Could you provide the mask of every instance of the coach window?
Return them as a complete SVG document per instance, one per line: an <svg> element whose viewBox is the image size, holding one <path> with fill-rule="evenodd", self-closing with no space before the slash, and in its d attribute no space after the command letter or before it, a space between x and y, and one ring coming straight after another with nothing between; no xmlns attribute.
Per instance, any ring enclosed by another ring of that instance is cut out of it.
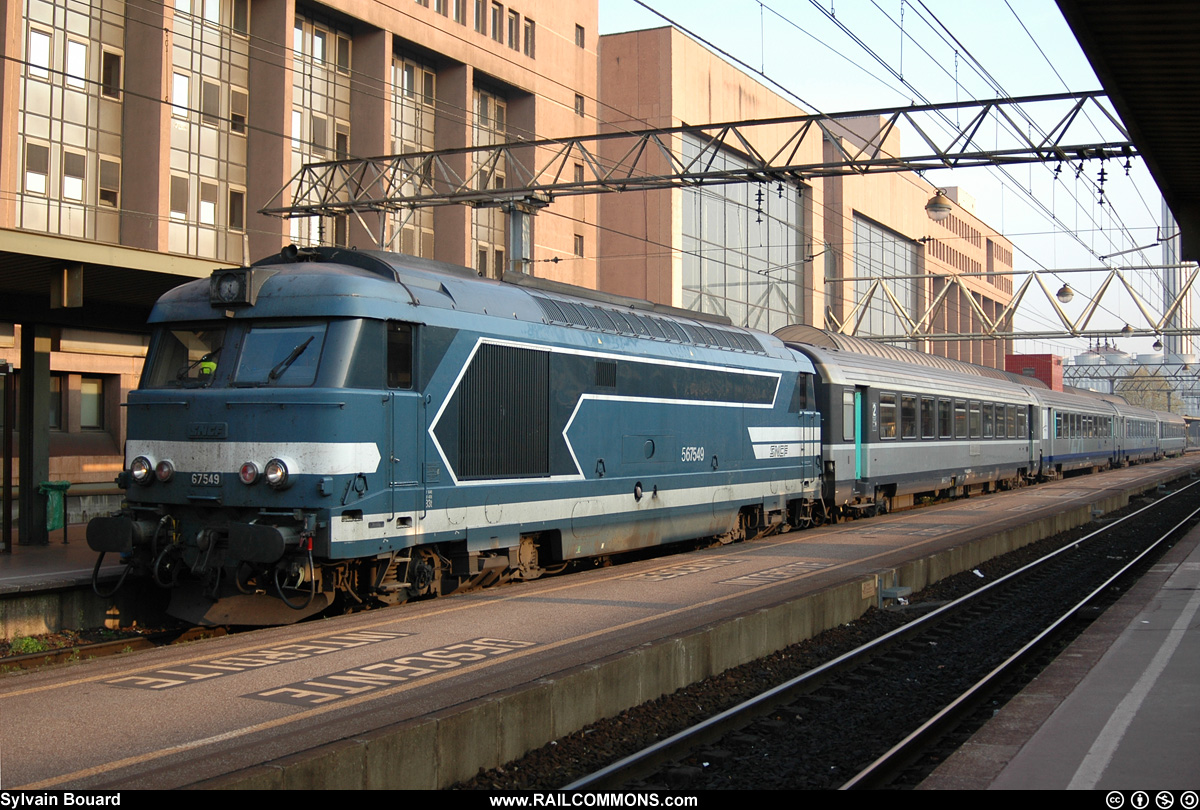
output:
<svg viewBox="0 0 1200 810"><path fill-rule="evenodd" d="M938 399L939 415L939 433L941 438L952 438L953 434L953 417L952 402L947 399Z"/></svg>
<svg viewBox="0 0 1200 810"><path fill-rule="evenodd" d="M895 439L897 434L896 431L897 426L896 401L896 394L880 394L880 439Z"/></svg>
<svg viewBox="0 0 1200 810"><path fill-rule="evenodd" d="M917 437L917 412L916 397L909 395L902 395L901 400L901 437L904 439L912 439Z"/></svg>
<svg viewBox="0 0 1200 810"><path fill-rule="evenodd" d="M982 437L982 419L981 402L972 400L969 406L969 422L970 438L977 439Z"/></svg>
<svg viewBox="0 0 1200 810"><path fill-rule="evenodd" d="M1006 406L1007 433L1009 438L1017 438L1016 427L1016 406L1011 404Z"/></svg>
<svg viewBox="0 0 1200 810"><path fill-rule="evenodd" d="M983 416L983 438L993 438L994 434L994 413L995 407L994 403L984 403L982 412Z"/></svg>
<svg viewBox="0 0 1200 810"><path fill-rule="evenodd" d="M1017 437L1023 439L1028 438L1028 413L1026 407L1019 407L1017 410Z"/></svg>
<svg viewBox="0 0 1200 810"><path fill-rule="evenodd" d="M922 397L921 402L921 432L922 438L929 439L937 437L936 406L936 400L932 397Z"/></svg>
<svg viewBox="0 0 1200 810"><path fill-rule="evenodd" d="M965 400L954 400L954 438L960 439L967 438L967 404Z"/></svg>
<svg viewBox="0 0 1200 810"><path fill-rule="evenodd" d="M388 388L412 389L413 356L412 325L406 323L388 322L387 362L388 366Z"/></svg>
<svg viewBox="0 0 1200 810"><path fill-rule="evenodd" d="M851 441L855 439L855 403L854 392L850 390L843 391L842 417L843 427L843 440Z"/></svg>

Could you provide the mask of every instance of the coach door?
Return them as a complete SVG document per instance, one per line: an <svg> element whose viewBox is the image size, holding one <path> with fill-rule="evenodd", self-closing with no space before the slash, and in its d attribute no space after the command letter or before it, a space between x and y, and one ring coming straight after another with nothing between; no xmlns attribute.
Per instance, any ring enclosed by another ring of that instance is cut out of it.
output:
<svg viewBox="0 0 1200 810"><path fill-rule="evenodd" d="M864 409L867 405L867 399L865 389L857 388L852 391L847 389L843 391L843 407L842 411L843 431L843 441L848 442L852 441L854 449L854 477L856 481L861 480L864 474L863 435L864 428L867 422L864 416Z"/></svg>

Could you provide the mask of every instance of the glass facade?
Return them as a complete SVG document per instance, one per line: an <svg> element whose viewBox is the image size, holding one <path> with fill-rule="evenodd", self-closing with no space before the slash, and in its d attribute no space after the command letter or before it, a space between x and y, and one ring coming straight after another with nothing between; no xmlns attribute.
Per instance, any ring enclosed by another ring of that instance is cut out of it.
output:
<svg viewBox="0 0 1200 810"><path fill-rule="evenodd" d="M472 245L476 271L485 277L500 278L506 269L505 253L507 217L500 209L492 207L473 209ZM495 92L476 88L474 94L473 142L477 147L507 142L507 100ZM476 187L480 190L505 188L506 184L506 164L501 156L493 163L476 165Z"/></svg>
<svg viewBox="0 0 1200 810"><path fill-rule="evenodd" d="M801 189L796 186L738 183L729 185L682 189L682 305L687 309L729 317L733 324L769 332L802 319L804 253L809 240L802 227ZM747 165L734 155L720 152L712 161L709 169L738 168ZM699 156L702 143L685 135L683 147L685 161Z"/></svg>
<svg viewBox="0 0 1200 810"><path fill-rule="evenodd" d="M898 276L916 276L918 269L918 245L864 218L856 216L854 222L854 255L853 276L857 278L870 277L875 278L886 277L886 285L909 318L916 320L919 300L919 281L914 278L894 278ZM854 296L846 308L847 318L859 324L854 334L861 336L903 335L909 330L891 299L881 287L876 289L865 309L850 313L853 306L864 299L874 282L870 280L853 281ZM893 345L915 349L911 341L894 341Z"/></svg>
<svg viewBox="0 0 1200 810"><path fill-rule="evenodd" d="M304 164L327 161L350 156L350 92L351 34L332 25L298 13L295 19L293 34L293 83L291 128L292 174L298 173ZM341 216L296 218L289 220L292 243L299 245L346 245L348 218Z"/></svg>
<svg viewBox="0 0 1200 810"><path fill-rule="evenodd" d="M168 248L171 252L238 262L250 260L243 256L244 211L247 180L246 164L250 48L244 4L228 0L176 0L172 17L172 53Z"/></svg>
<svg viewBox="0 0 1200 810"><path fill-rule="evenodd" d="M436 75L433 67L413 58L396 54L392 61L392 105L391 154L431 151L435 149L436 91ZM389 214L386 249L397 250L406 254L433 258L434 252L433 208L423 207ZM403 189L404 193L414 193L415 189L408 182Z"/></svg>
<svg viewBox="0 0 1200 810"><path fill-rule="evenodd" d="M17 185L16 225L20 228L114 243L119 238L122 119L122 69L125 41L124 0L83 0L66 4L39 0L25 0L25 69L20 79L21 99L17 120L20 148L20 173Z"/></svg>

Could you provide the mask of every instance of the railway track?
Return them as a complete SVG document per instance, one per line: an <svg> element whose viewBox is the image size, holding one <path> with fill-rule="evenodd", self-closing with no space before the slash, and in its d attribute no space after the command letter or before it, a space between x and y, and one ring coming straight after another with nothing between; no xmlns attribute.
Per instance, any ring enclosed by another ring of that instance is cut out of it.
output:
<svg viewBox="0 0 1200 810"><path fill-rule="evenodd" d="M728 709L613 765L582 777L580 770L552 785L572 789L609 789L617 786L690 789L779 787L829 789L844 786L879 786L888 782L937 737L981 701L988 702L984 716L993 711L990 687L976 685L986 675L993 684L1016 664L1034 659L1035 673L1054 656L1044 650L1056 637L1063 646L1100 613L1095 597L1118 598L1123 569L1148 566L1159 553L1148 549L1152 525L1162 525L1153 536L1169 538L1195 516L1193 483L1140 508L1129 507L1120 519L1105 518L1099 530L1076 533L1056 552L894 631L738 706ZM547 786L535 772L537 755L505 767L510 779L482 773L470 786ZM580 737L590 749L619 748L606 734L637 736L637 709L623 716L609 729L588 729ZM925 768L907 772L900 784L914 784L933 766L926 761ZM571 740L564 740L557 761L570 757ZM672 711L665 703L653 710L661 714ZM757 677L752 664L745 677ZM934 715L939 722L923 726Z"/></svg>

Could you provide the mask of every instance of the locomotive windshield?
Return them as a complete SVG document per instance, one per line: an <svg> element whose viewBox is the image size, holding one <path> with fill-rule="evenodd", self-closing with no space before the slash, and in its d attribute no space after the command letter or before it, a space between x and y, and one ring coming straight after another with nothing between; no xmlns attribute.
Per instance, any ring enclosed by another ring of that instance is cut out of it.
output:
<svg viewBox="0 0 1200 810"><path fill-rule="evenodd" d="M314 383L325 337L326 323L312 323L285 326L257 325L251 327L244 337L238 363L233 375L233 386L276 385L288 387L309 386Z"/></svg>
<svg viewBox="0 0 1200 810"><path fill-rule="evenodd" d="M162 329L156 334L147 359L142 381L142 388L208 387L214 379L225 341L225 328L223 324L187 329Z"/></svg>

